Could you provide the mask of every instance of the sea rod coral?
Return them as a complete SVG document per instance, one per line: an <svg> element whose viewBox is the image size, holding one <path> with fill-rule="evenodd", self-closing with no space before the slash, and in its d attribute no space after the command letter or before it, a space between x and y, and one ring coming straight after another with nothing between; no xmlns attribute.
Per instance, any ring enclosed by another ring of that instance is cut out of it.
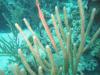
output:
<svg viewBox="0 0 100 75"><path fill-rule="evenodd" d="M77 70L80 58L84 52L88 49L91 44L93 44L93 43L100 33L100 28L96 31L89 43L90 44L86 44L86 38L89 33L89 32L91 28L92 24L96 11L96 10L97 9L93 8L89 22L85 30L85 18L84 11L82 3L82 0L77 0L79 8L80 16L80 40L78 45L77 43L72 41L72 32L71 27L68 22L68 20L67 11L65 7L63 7L64 23L65 27L67 31L67 32L65 31L63 26L62 23L58 9L57 5L55 8L56 18L52 13L51 16L52 21L56 34L56 36L59 42L59 47L58 47L56 42L50 30L46 21L43 13L40 7L38 0L36 0L36 4L38 11L39 17L45 30L46 31L48 36L50 40L54 50L55 50L55 53L52 53L51 50L50 46L48 44L45 48L42 44L40 40L37 36L36 34L32 29L30 24L25 17L23 20L26 26L32 34L33 39L34 43L33 47L32 45L24 33L22 29L18 23L15 23L15 25L18 30L22 35L27 44L28 45L31 52L36 61L37 65L37 69L36 67L37 72L36 73L33 69L32 71L31 65L27 62L27 57L26 59L21 49L19 47L18 52L18 53L20 57L25 68L26 69L22 68L20 69L18 65L18 64L13 65L16 67L11 71L15 74L13 75L75 75L77 74ZM63 57L62 64L60 66L56 64L55 60L54 59L54 54L58 55L60 58L60 52ZM43 50L43 51L46 55L47 58L46 59L42 59L39 52L39 49ZM0 71L2 74L3 75L3 71ZM57 21L56 19L57 17Z"/></svg>

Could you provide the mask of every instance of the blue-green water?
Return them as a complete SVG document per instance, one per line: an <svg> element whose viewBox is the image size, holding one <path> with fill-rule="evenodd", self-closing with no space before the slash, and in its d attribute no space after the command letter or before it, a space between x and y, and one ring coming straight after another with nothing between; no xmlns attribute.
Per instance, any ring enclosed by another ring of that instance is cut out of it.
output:
<svg viewBox="0 0 100 75"><path fill-rule="evenodd" d="M0 75L21 75L24 73L23 75L31 75L30 72L29 67L33 72L34 70L35 75L100 75L100 1L98 0L38 0L0 0ZM25 62L24 63L19 49L21 49L22 53L25 58L29 68L26 67ZM25 35L22 33L15 23L18 23ZM30 24L31 27L33 31L33 33L32 34L31 30L26 26ZM29 23L26 23L25 18ZM50 47L50 51L49 52L48 46ZM25 71L26 72L22 72L24 68ZM57 12L57 6L58 7L58 11L60 12ZM52 13L55 16L51 16ZM77 3L79 2L77 1L83 1L81 2ZM54 19L55 17L55 21L53 21ZM39 3L39 8L38 6ZM83 7L81 8L78 7Z"/></svg>

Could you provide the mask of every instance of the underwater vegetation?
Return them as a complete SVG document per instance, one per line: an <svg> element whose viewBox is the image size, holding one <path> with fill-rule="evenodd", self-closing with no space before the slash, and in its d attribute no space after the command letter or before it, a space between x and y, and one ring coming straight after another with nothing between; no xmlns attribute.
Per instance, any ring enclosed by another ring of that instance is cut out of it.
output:
<svg viewBox="0 0 100 75"><path fill-rule="evenodd" d="M71 15L74 16L77 14L78 18L75 18L80 20L75 22L69 21L74 18L69 18L69 14L67 8L68 7L63 7L63 9L59 11L59 10L58 6L55 6L55 9L51 8L54 10L55 10L55 14L51 13L50 13L49 17L51 17L50 22L52 22L48 24L48 23L46 20L44 13L45 11L41 9L40 5L41 5L38 0L36 0L36 7L38 11L38 16L45 30L41 35L46 37L46 39L42 39L41 41L39 34L35 32L31 24L24 15L23 21L28 30L31 34L29 37L27 37L28 33L24 33L24 26L22 26L18 23L20 22L14 21L15 25L15 27L10 27L12 32L14 36L15 37L10 39L12 40L9 42L7 42L4 38L0 39L0 47L5 51L1 52L0 50L0 54L3 55L7 53L16 58L16 60L11 62L8 66L8 69L10 69L10 73L7 74L10 75L85 75L85 73L81 70L79 69L80 59L83 54L89 50L90 46L95 44L96 39L99 37L100 33L100 26L91 37L90 39L88 35L90 34L94 18L95 18L96 13L97 9L95 8L94 7L91 11L90 17L88 21L88 23L86 23L85 13L82 0L77 0L78 5L77 6L79 12L73 11L75 12ZM22 44L20 44L18 39L21 39L21 37L17 38L19 32L23 39ZM0 70L0 75L5 75L6 72L2 70L2 67ZM70 24L78 25L76 26L77 30L74 29L73 25ZM41 42L46 40L48 40L48 42L46 43ZM100 56L99 55L99 52L98 54L96 57ZM48 25L50 24L54 26L52 26ZM48 13L45 13L46 14L48 15ZM72 2L72 0L69 1ZM17 30L17 31L15 30L16 28ZM100 45L99 42L98 45ZM88 39L90 40L87 40Z"/></svg>
<svg viewBox="0 0 100 75"><path fill-rule="evenodd" d="M97 10L95 18L95 21L98 22L99 22L100 16L99 12L100 14L100 1L98 0L88 0L88 4L87 4L89 12L92 12L90 11L94 8L98 9Z"/></svg>

